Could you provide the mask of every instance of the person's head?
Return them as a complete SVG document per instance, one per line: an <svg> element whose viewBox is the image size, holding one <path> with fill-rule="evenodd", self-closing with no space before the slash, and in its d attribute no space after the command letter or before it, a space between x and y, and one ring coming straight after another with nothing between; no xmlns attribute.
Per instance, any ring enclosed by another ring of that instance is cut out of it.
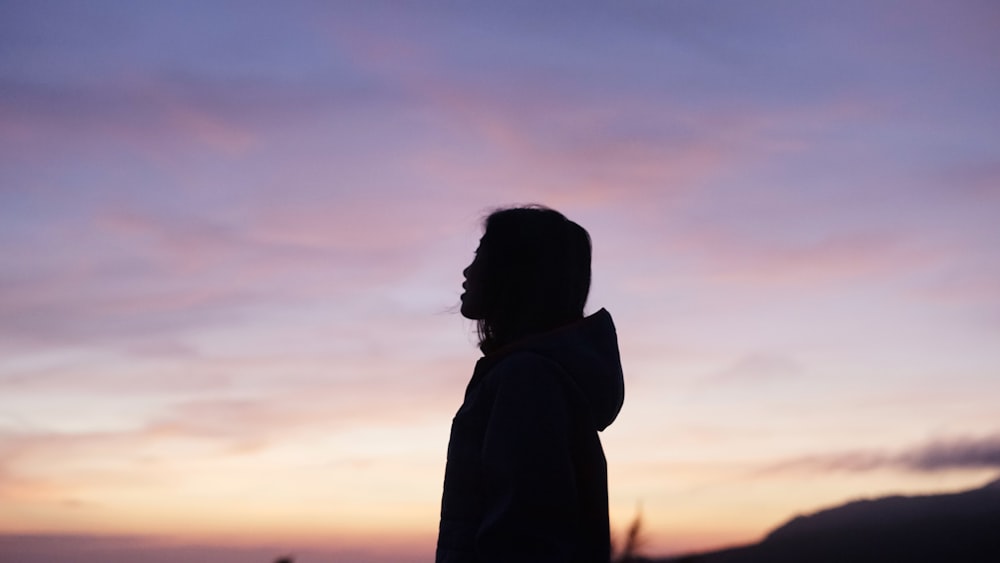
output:
<svg viewBox="0 0 1000 563"><path fill-rule="evenodd" d="M484 220L484 232L473 262L464 270L466 291L462 296L462 315L478 322L481 351L487 353L527 335L547 331L581 319L589 291L591 279L591 242L587 231L558 212L541 206L534 205L496 210Z"/></svg>

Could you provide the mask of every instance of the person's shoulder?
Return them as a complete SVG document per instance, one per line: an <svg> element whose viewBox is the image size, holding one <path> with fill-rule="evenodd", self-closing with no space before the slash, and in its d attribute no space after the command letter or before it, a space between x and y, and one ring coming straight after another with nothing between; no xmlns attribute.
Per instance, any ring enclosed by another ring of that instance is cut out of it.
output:
<svg viewBox="0 0 1000 563"><path fill-rule="evenodd" d="M486 376L487 382L491 387L518 388L551 388L558 387L562 374L562 368L553 360L533 351L527 350L518 350L509 354L495 364Z"/></svg>
<svg viewBox="0 0 1000 563"><path fill-rule="evenodd" d="M569 399L562 370L553 360L535 352L527 351L517 351L504 358L494 366L488 375L486 383L486 392L492 405L494 420L505 420L509 415L519 420L542 421L553 431L561 431L569 417Z"/></svg>

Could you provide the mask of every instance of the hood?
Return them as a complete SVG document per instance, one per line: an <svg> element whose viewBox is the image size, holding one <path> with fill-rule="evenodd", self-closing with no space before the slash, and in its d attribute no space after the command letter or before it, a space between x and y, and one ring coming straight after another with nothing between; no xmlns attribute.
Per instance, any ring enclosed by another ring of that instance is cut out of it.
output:
<svg viewBox="0 0 1000 563"><path fill-rule="evenodd" d="M526 338L497 353L502 356L519 351L531 351L552 360L561 366L570 376L585 398L596 430L603 430L614 421L621 409L624 398L624 383L616 330L610 314L604 308L580 321L550 332Z"/></svg>

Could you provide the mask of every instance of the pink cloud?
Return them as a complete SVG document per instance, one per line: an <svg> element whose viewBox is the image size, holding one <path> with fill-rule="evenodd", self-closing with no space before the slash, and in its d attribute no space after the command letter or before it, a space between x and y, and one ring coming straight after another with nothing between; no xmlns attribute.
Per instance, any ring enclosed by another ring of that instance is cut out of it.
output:
<svg viewBox="0 0 1000 563"><path fill-rule="evenodd" d="M0 116L9 117L10 127L4 129L0 141L22 147L19 152L41 158L46 153L59 152L60 147L82 148L88 153L103 150L107 140L118 141L150 155L160 154L165 146L192 145L231 156L243 153L255 144L255 134L221 110L197 99L201 93L184 94L168 83L132 82L105 84L100 87L83 85L47 86L8 82L9 95L0 100ZM24 147L36 147L33 152L26 151Z"/></svg>
<svg viewBox="0 0 1000 563"><path fill-rule="evenodd" d="M726 368L707 377L705 382L712 384L737 384L741 383L758 384L764 382L785 380L800 377L804 372L805 368L796 360L786 355L769 353L754 353L742 357Z"/></svg>
<svg viewBox="0 0 1000 563"><path fill-rule="evenodd" d="M65 159L140 155L148 161L166 167L175 166L179 158L208 154L230 162L239 162L258 153L287 131L298 131L331 116L346 116L354 112L407 106L389 87L357 76L315 77L304 83L285 81L276 77L237 78L151 68L130 70L101 80L84 80L43 83L17 77L2 82L4 95L0 97L0 117L6 125L0 132L0 143L19 157L18 164L51 162L55 155Z"/></svg>
<svg viewBox="0 0 1000 563"><path fill-rule="evenodd" d="M814 240L796 241L794 231L781 239L759 240L720 228L698 225L685 234L667 240L667 248L689 257L708 278L728 284L813 287L855 281L870 282L873 278L892 279L927 267L940 257L940 252L918 246L904 236L876 233L833 233Z"/></svg>
<svg viewBox="0 0 1000 563"><path fill-rule="evenodd" d="M440 220L441 209L435 203L389 204L370 198L344 199L311 205L262 205L244 221L142 212L126 205L106 209L96 219L96 230L87 225L57 225L53 228L82 251L65 258L25 247L25 267L7 281L0 305L8 320L3 331L20 342L72 339L99 340L120 337L127 343L144 334L170 334L183 327L205 327L239 318L250 308L289 306L365 291L372 298L371 288L402 283L411 272L422 267L435 242L471 225Z"/></svg>
<svg viewBox="0 0 1000 563"><path fill-rule="evenodd" d="M240 128L222 119L203 110L182 106L171 108L169 121L175 124L189 136L209 147L231 156L244 154L259 142L257 136L244 128Z"/></svg>

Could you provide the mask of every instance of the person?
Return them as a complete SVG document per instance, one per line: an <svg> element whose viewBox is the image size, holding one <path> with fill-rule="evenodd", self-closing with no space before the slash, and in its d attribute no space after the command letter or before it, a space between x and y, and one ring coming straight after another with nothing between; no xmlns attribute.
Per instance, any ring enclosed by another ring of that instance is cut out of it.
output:
<svg viewBox="0 0 1000 563"><path fill-rule="evenodd" d="M623 404L624 386L615 326L609 313L603 309L585 319L583 312L591 283L591 242L588 232L555 210L535 205L496 210L484 220L484 232L472 263L465 270L460 314L477 323L482 358L477 361L461 407L453 419L447 455L436 557L436 563L607 563L611 557L606 461L598 434L615 420Z"/></svg>

